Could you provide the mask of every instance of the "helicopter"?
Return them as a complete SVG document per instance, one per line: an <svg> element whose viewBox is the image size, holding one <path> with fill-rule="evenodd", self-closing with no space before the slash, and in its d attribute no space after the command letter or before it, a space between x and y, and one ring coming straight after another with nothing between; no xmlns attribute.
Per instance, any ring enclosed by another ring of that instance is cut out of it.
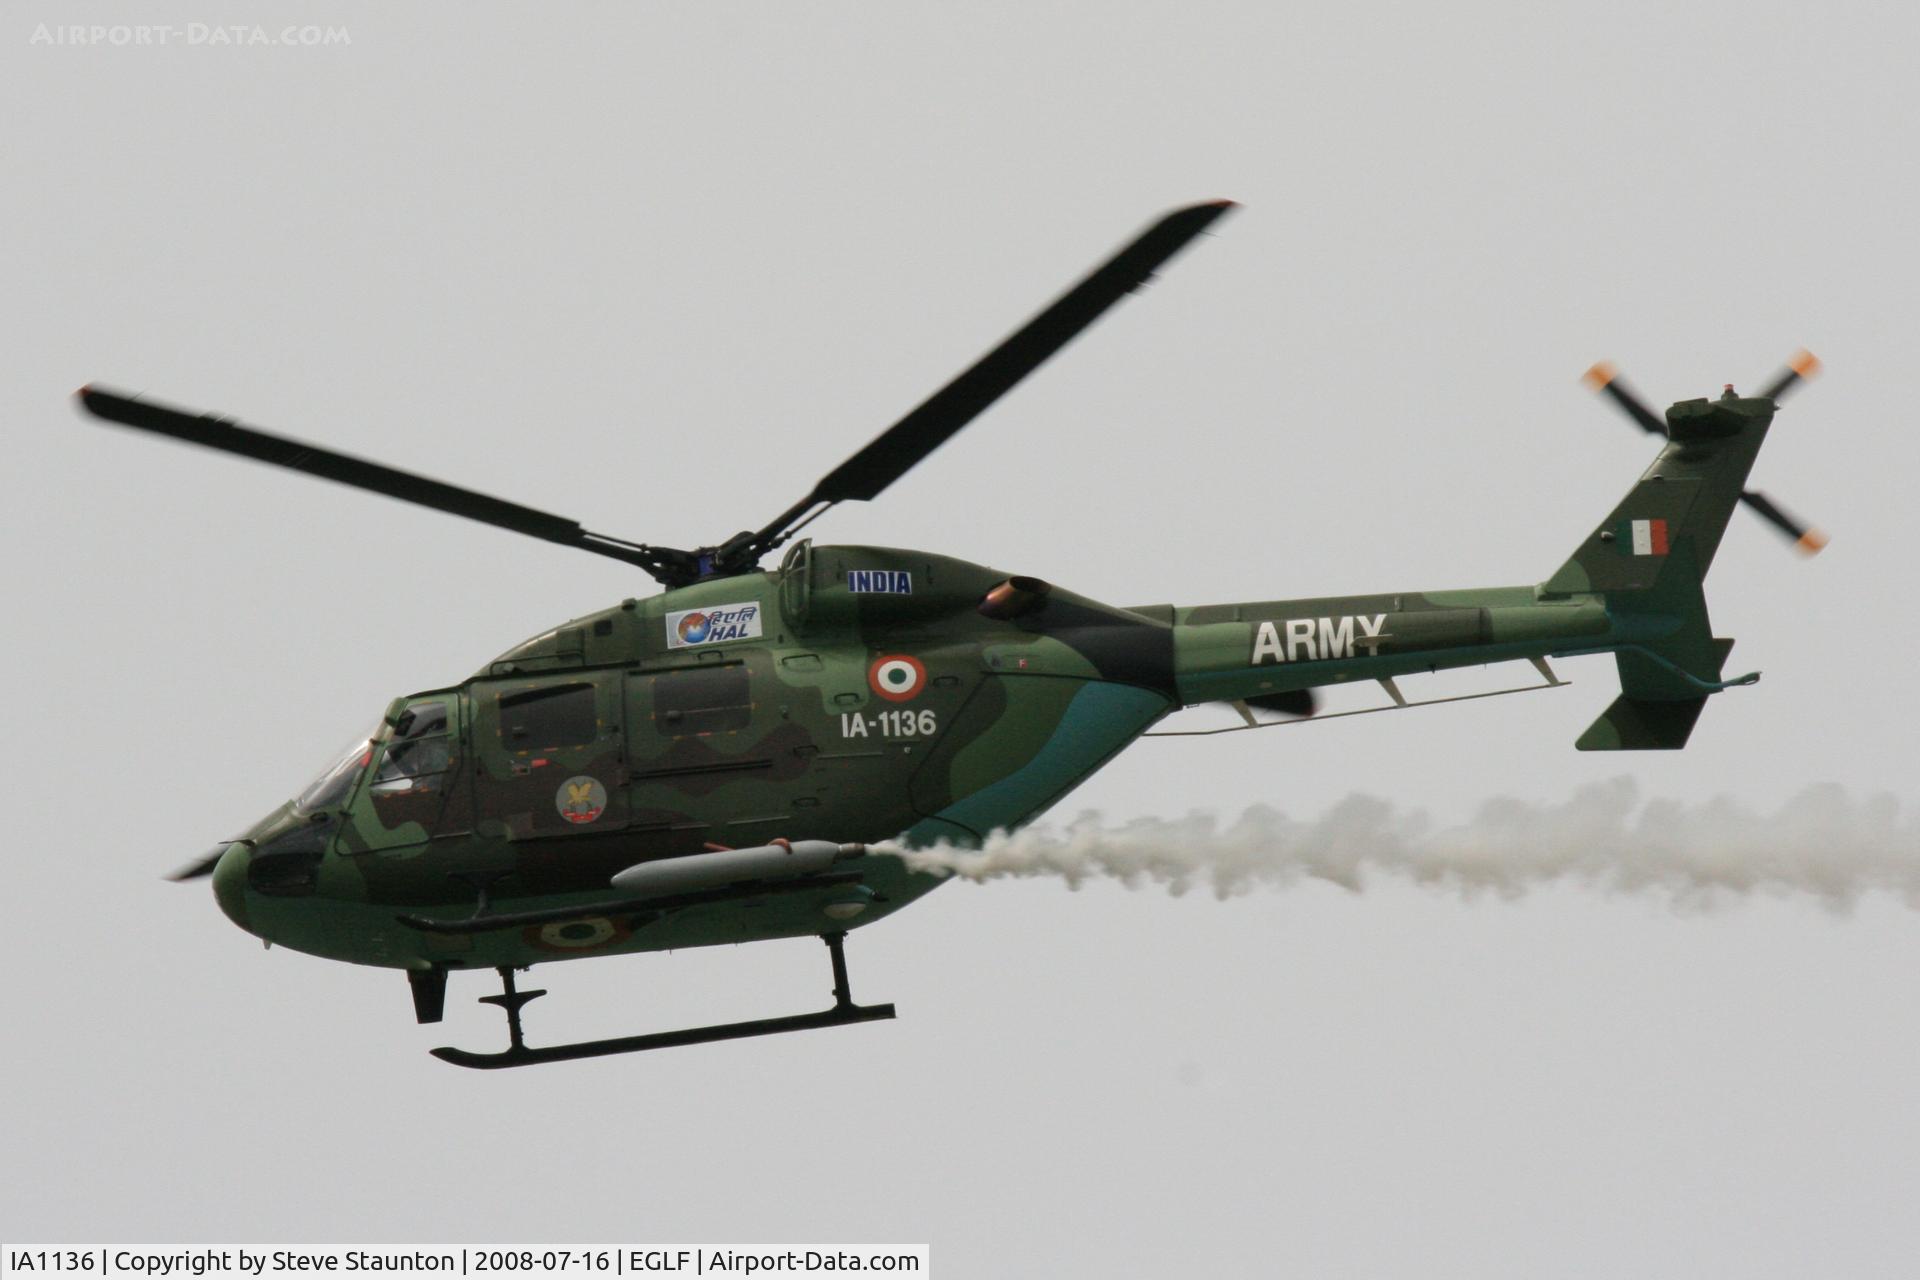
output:
<svg viewBox="0 0 1920 1280"><path fill-rule="evenodd" d="M1232 707L1239 731L1314 717L1321 687L1377 681L1395 710L1461 699L1407 700L1399 676L1525 660L1541 680L1501 694L1562 685L1549 659L1611 653L1622 691L1574 744L1581 750L1681 749L1709 697L1759 678L1723 674L1732 641L1713 636L1702 585L1735 505L1745 504L1809 552L1825 539L1745 483L1782 397L1818 365L1803 351L1758 395L1681 400L1658 416L1605 364L1587 378L1663 444L1651 466L1545 581L1517 586L1183 606L1112 606L1047 582L937 553L877 546L821 546L795 536L836 503L873 500L1235 207L1215 200L1171 211L763 526L691 550L622 540L550 513L250 427L90 385L76 397L95 418L344 484L634 565L665 588L544 630L457 682L393 699L375 727L296 796L172 876L207 879L224 914L270 945L407 973L416 1021L440 1022L450 973L494 969L509 1037L504 1051L432 1050L442 1060L471 1069L513 1067L890 1019L895 1006L853 1001L843 945L847 932L899 911L945 881L886 852L943 843L967 848L1031 821L1174 711L1207 703ZM529 1045L521 1010L545 991L519 988L514 974L548 962L812 935L827 945L834 1003L823 1011L556 1045Z"/></svg>

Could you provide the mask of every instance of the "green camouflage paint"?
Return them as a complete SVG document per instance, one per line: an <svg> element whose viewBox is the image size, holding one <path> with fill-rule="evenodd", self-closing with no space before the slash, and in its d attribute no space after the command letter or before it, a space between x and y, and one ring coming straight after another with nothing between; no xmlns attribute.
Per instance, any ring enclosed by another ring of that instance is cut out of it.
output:
<svg viewBox="0 0 1920 1280"><path fill-rule="evenodd" d="M278 944L350 962L410 968L520 966L557 959L809 935L879 920L941 883L880 855L839 865L859 882L641 913L589 914L614 898L608 878L635 863L776 840L976 842L990 831L1028 823L1168 713L1180 707L1513 659L1611 651L1619 659L1624 695L1578 744L1586 748L1680 745L1704 697L1719 688L1727 643L1712 639L1699 584L1771 419L1772 401L1726 399L1675 406L1674 437L1639 483L1542 585L1197 606L1120 609L1053 587L1026 610L986 617L980 605L1009 575L949 557L889 548L794 546L779 569L706 581L576 619L516 646L461 683L394 701L344 793L326 804L282 805L221 857L213 889L235 923ZM473 914L483 887L495 913L580 907L581 918L456 936L420 931L396 920L408 912L452 921ZM827 906L861 904L851 921L827 916Z"/></svg>

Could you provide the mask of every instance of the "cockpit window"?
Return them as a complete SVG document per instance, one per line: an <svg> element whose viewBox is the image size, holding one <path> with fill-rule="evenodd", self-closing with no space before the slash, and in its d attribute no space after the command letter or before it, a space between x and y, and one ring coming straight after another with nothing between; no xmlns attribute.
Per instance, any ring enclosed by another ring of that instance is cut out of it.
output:
<svg viewBox="0 0 1920 1280"><path fill-rule="evenodd" d="M413 704L404 710L394 723L391 736L384 742L381 761L370 788L374 796L388 796L438 790L451 764L453 753L446 702L432 701Z"/></svg>
<svg viewBox="0 0 1920 1280"><path fill-rule="evenodd" d="M444 734L448 732L447 704L440 700L415 704L405 709L398 718L394 726L394 737L400 739L413 739L435 734Z"/></svg>
<svg viewBox="0 0 1920 1280"><path fill-rule="evenodd" d="M372 754L371 737L363 737L353 744L296 799L295 808L302 812L309 813L337 807L345 802L359 773L370 761Z"/></svg>

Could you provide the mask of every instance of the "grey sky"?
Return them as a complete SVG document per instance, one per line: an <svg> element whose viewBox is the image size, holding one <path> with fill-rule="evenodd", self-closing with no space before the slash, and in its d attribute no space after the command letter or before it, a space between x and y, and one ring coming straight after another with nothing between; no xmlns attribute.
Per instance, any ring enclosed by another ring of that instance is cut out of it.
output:
<svg viewBox="0 0 1920 1280"><path fill-rule="evenodd" d="M15 459L0 475L11 689L9 878L0 1234L11 1239L930 1239L939 1275L1471 1275L1903 1275L1911 1270L1920 1139L1920 918L1883 899L1842 918L1796 900L1697 914L1574 890L1469 904L1396 884L1211 898L1034 883L955 885L849 941L859 996L901 1005L893 1023L516 1074L457 1073L422 1050L499 1038L481 977L454 981L444 1028L414 1028L400 977L261 948L219 916L207 892L156 878L289 795L396 693L456 680L522 636L652 586L615 563L79 421L65 396L90 379L225 413L576 517L597 531L684 545L759 523L1161 211L1219 195L1246 207L877 504L836 509L819 538L935 548L1127 604L1535 582L1645 466L1652 445L1575 381L1608 356L1655 402L1756 385L1802 342L1830 366L1781 416L1754 481L1836 535L1813 563L1740 515L1708 583L1715 624L1764 682L1714 700L1685 754L1577 755L1571 742L1613 694L1610 662L1568 662L1573 689L1255 735L1139 744L1065 804L1124 817L1270 805L1311 817L1358 789L1452 818L1499 794L1546 802L1624 772L1652 795L1774 804L1816 780L1912 797L1912 622L1915 117L1907 7L1394 5L219 6L172 8L13 6L0 26L1 400ZM826 994L817 943L543 968L529 1026L543 1040L809 1008ZM345 48L42 46L35 27L74 21L344 26ZM1525 668L1463 676L1460 688L1526 680Z"/></svg>

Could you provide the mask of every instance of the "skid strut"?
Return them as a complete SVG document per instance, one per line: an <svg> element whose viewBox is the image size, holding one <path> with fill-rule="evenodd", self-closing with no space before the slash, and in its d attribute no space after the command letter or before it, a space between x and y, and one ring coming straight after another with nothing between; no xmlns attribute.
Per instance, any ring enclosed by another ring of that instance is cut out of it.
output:
<svg viewBox="0 0 1920 1280"><path fill-rule="evenodd" d="M830 953L834 983L834 1004L827 1011L534 1048L526 1045L520 1012L527 1003L547 993L543 990L518 991L511 968L499 968L503 989L500 994L480 998L482 1003L496 1004L507 1014L510 1046L497 1053L476 1053L452 1047L433 1048L432 1054L446 1062L475 1069L495 1069L635 1052L895 1018L894 1004L860 1005L853 1002L843 947L843 930L821 935Z"/></svg>

